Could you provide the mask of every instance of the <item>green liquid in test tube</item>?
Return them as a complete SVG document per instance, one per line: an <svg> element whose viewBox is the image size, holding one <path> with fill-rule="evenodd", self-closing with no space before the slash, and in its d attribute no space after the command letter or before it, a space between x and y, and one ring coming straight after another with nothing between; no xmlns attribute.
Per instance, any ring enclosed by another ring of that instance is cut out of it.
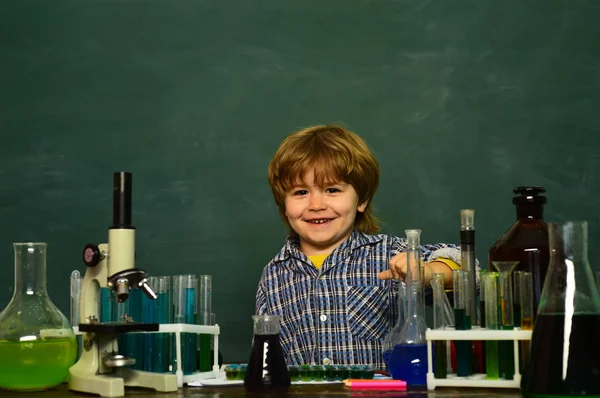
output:
<svg viewBox="0 0 600 398"><path fill-rule="evenodd" d="M513 297L512 272L519 262L517 261L493 261L492 263L499 273L500 291L501 323L502 330L514 330ZM500 352L502 356L502 374L506 380L513 380L515 369L514 359L514 341L506 340L500 342Z"/></svg>
<svg viewBox="0 0 600 398"><path fill-rule="evenodd" d="M498 307L498 273L494 272L488 272L483 274L482 285L484 286L485 298L485 306L486 328L490 330L495 330L500 329ZM486 369L487 379L491 380L495 380L499 379L499 342L495 340L486 340Z"/></svg>

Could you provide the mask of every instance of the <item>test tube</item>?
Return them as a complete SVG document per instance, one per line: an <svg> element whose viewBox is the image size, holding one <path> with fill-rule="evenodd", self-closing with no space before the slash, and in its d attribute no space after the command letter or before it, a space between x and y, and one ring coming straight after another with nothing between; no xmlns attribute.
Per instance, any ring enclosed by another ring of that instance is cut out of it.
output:
<svg viewBox="0 0 600 398"><path fill-rule="evenodd" d="M467 330L471 329L470 319L467 313L470 300L468 285L470 281L470 276L468 271L460 270L453 270L453 277L454 299L455 330ZM466 377L470 375L471 371L471 341L462 340L455 341L457 364L457 376L462 377Z"/></svg>
<svg viewBox="0 0 600 398"><path fill-rule="evenodd" d="M510 330L514 329L513 297L512 276L512 270L518 265L518 261L500 261L492 263L499 272L501 319L501 328L505 330ZM499 343L501 355L502 373L506 380L512 380L514 377L514 359L514 347L512 341L503 341Z"/></svg>
<svg viewBox="0 0 600 398"><path fill-rule="evenodd" d="M521 306L521 321L520 325L522 330L533 330L533 289L532 276L531 272L520 271L518 280ZM529 353L530 344L530 340L523 340L521 343L521 362L522 368L526 365Z"/></svg>
<svg viewBox="0 0 600 398"><path fill-rule="evenodd" d="M484 274L483 273L482 286L484 286L485 298L486 328L490 330L496 330L500 328L498 306L498 287L497 283L498 277L498 273L494 272L489 272ZM498 341L494 340L486 340L486 378L492 380L497 380L499 377L499 352Z"/></svg>
<svg viewBox="0 0 600 398"><path fill-rule="evenodd" d="M479 300L479 308L478 308L480 327L485 328L486 327L485 306L485 287L483 282L483 278L488 271L486 270L481 270L480 273ZM477 351L475 353L475 357L478 363L478 373L486 373L486 364L487 360L486 356L485 341L477 341L476 344Z"/></svg>
<svg viewBox="0 0 600 398"><path fill-rule="evenodd" d="M126 310L121 310L121 308L124 303L117 303L118 322L124 322L128 320L135 322L143 322L143 300L145 296L141 290L136 288L130 291L129 298L124 302L129 304ZM145 369L145 338L144 334L136 333L128 333L124 335L126 340L128 356L136 360L135 364L130 366L132 369L141 370Z"/></svg>
<svg viewBox="0 0 600 398"><path fill-rule="evenodd" d="M199 300L198 310L199 316L199 324L204 325L212 325L210 317L211 317L212 305L212 275L199 275L199 292L198 296ZM200 334L199 339L199 362L198 364L200 372L210 371L212 369L211 352L210 346L211 348L212 334Z"/></svg>
<svg viewBox="0 0 600 398"><path fill-rule="evenodd" d="M513 274L513 285L514 289L513 294L513 305L514 325L517 326L521 325L521 296L520 291L521 287L520 282L521 273L525 271L514 271Z"/></svg>
<svg viewBox="0 0 600 398"><path fill-rule="evenodd" d="M156 301L146 296L141 298L142 304L142 316L141 320L143 323L150 324L156 323L157 309ZM144 340L145 348L144 357L144 371L150 371L153 367L153 356L155 352L155 334L150 333L146 335L141 335ZM158 294L156 287L156 277L147 277L147 284Z"/></svg>
<svg viewBox="0 0 600 398"><path fill-rule="evenodd" d="M82 279L79 270L75 270L71 272L70 281L70 321L72 326L78 327L80 323L80 311L81 287ZM78 335L76 339L78 348L77 359L81 356L82 346L83 342L82 335Z"/></svg>
<svg viewBox="0 0 600 398"><path fill-rule="evenodd" d="M188 274L186 275L173 276L173 291L174 323L196 324L197 308L196 291L197 293L197 279L195 275ZM197 335L192 333L181 333L181 354L182 362L181 367L184 375L188 375L196 371L197 367L197 363L196 359L197 355L198 345Z"/></svg>
<svg viewBox="0 0 600 398"><path fill-rule="evenodd" d="M474 221L475 209L460 209L461 223L460 235L461 243L461 265L464 271L469 273L468 287L469 291L467 298L470 302L465 306L471 310L470 314L472 318L472 325L479 325L479 321L477 318L476 285L476 276L475 241L475 228Z"/></svg>
<svg viewBox="0 0 600 398"><path fill-rule="evenodd" d="M445 296L444 281L444 273L433 273L430 284L432 288L434 305L433 309L434 319L434 329L445 329L445 302L442 296ZM435 340L435 377L441 379L447 377L447 341L443 340Z"/></svg>
<svg viewBox="0 0 600 398"><path fill-rule="evenodd" d="M172 306L171 301L171 278L167 276L148 277L148 283L152 289L157 293L157 300L151 300L146 297L144 299L144 322L152 323L165 324L170 323ZM169 372L170 358L170 337L168 333L150 333L145 336L146 347L145 358L145 370L151 372L164 373Z"/></svg>
<svg viewBox="0 0 600 398"><path fill-rule="evenodd" d="M80 322L80 307L81 285L82 280L79 270L75 270L71 272L70 283L70 319L72 326L78 326Z"/></svg>
<svg viewBox="0 0 600 398"><path fill-rule="evenodd" d="M486 299L485 290L485 284L482 282L484 278L488 271L484 270L480 270L480 288L479 293L480 301L479 299L480 306L479 310L480 318L480 324L481 328L485 328L486 326L486 308L485 303Z"/></svg>

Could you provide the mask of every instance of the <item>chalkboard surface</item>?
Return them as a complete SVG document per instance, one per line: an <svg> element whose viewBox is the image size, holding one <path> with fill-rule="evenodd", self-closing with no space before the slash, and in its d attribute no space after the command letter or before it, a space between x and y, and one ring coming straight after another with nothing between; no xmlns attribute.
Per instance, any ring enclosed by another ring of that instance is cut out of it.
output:
<svg viewBox="0 0 600 398"><path fill-rule="evenodd" d="M405 228L422 228L424 242L459 242L459 208L476 208L477 256L486 265L488 248L515 220L511 189L518 185L541 185L547 187L546 221L589 220L591 264L598 270L600 225L597 201L600 190L600 3L594 0L494 1L478 0L432 1L300 0L91 0L15 1L0 1L0 281L0 307L7 304L12 294L13 256L11 241L48 241L48 287L50 296L63 312L69 313L69 272L85 269L80 254L86 242L105 243L112 212L112 172L133 172L133 222L137 229L137 265L153 275L213 274L215 316L222 329L221 346L226 361L246 361L249 351L255 290L262 269L283 244L285 233L266 181L266 167L279 142L290 132L312 124L340 122L363 136L373 149L382 167L381 185L374 202L385 232L403 236Z"/></svg>

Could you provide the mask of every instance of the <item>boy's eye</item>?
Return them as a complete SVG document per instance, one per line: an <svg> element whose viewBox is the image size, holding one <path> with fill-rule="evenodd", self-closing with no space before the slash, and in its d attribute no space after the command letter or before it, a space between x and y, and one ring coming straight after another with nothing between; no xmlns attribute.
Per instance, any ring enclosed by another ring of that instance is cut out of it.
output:
<svg viewBox="0 0 600 398"><path fill-rule="evenodd" d="M297 190L293 191L293 195L296 196L300 196L305 195L309 192L306 190L305 190L299 189L301 190Z"/></svg>
<svg viewBox="0 0 600 398"><path fill-rule="evenodd" d="M336 193L342 191L339 188L335 187L330 187L326 189L326 192L329 193Z"/></svg>

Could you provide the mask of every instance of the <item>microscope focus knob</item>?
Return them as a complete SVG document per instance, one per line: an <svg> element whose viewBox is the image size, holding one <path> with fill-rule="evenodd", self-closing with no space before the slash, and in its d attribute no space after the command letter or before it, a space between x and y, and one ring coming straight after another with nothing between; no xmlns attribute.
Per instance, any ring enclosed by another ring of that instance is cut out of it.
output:
<svg viewBox="0 0 600 398"><path fill-rule="evenodd" d="M83 260L87 267L95 267L102 259L102 254L97 245L93 244L88 244L84 247L83 254Z"/></svg>

